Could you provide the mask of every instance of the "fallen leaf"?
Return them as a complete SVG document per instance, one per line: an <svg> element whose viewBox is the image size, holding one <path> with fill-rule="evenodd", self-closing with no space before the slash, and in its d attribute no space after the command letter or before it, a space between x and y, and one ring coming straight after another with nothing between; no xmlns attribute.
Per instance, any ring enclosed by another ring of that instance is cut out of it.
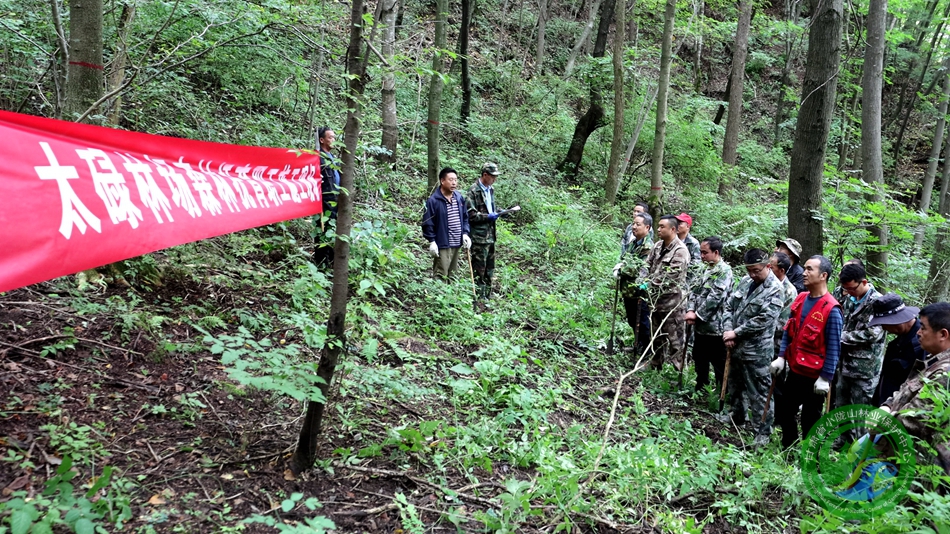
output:
<svg viewBox="0 0 950 534"><path fill-rule="evenodd" d="M147 504L155 506L166 504L166 500L161 497L160 495L156 494L155 494L148 500Z"/></svg>
<svg viewBox="0 0 950 534"><path fill-rule="evenodd" d="M184 391L185 387L182 384L176 383L174 387L175 387L175 391L179 393L183 391Z"/></svg>
<svg viewBox="0 0 950 534"><path fill-rule="evenodd" d="M163 373L160 378L163 381L167 381L168 377L167 373Z"/></svg>
<svg viewBox="0 0 950 534"><path fill-rule="evenodd" d="M24 475L17 478L6 487L11 490L17 490L22 488L26 486L29 482L29 475Z"/></svg>
<svg viewBox="0 0 950 534"><path fill-rule="evenodd" d="M222 475L221 474L221 478L225 480L232 480L234 477L235 476L229 473L227 473Z"/></svg>
<svg viewBox="0 0 950 534"><path fill-rule="evenodd" d="M290 469L286 469L284 472L284 479L288 481L292 481L296 480L296 478L292 471Z"/></svg>

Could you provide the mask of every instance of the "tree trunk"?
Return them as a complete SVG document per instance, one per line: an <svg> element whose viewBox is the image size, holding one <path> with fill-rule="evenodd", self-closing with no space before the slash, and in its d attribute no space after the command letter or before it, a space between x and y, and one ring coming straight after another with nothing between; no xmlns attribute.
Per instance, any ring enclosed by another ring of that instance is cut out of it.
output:
<svg viewBox="0 0 950 534"><path fill-rule="evenodd" d="M619 169L623 144L625 100L624 95L624 58L625 42L624 35L626 16L626 0L616 0L615 5L615 31L612 63L613 67L614 111L614 125L608 167L608 172L605 187L605 200L607 205L615 205L620 180Z"/></svg>
<svg viewBox="0 0 950 534"><path fill-rule="evenodd" d="M648 200L648 204L658 208L662 202L663 182L663 160L667 114L667 109L671 64L672 40L676 6L676 0L667 0L664 17L664 28L661 46L661 59L658 84L655 134L651 165L651 190Z"/></svg>
<svg viewBox="0 0 950 534"><path fill-rule="evenodd" d="M103 7L102 0L76 0L70 2L69 37L69 59L67 67L67 77L65 111L68 117L74 120L104 95L103 37Z"/></svg>
<svg viewBox="0 0 950 534"><path fill-rule="evenodd" d="M840 171L844 169L850 154L851 134L853 117L856 112L860 93L857 87L853 91L850 103L844 110L842 114L841 141L839 146L838 161L836 168Z"/></svg>
<svg viewBox="0 0 950 534"><path fill-rule="evenodd" d="M536 45L535 72L539 75L543 74L544 69L543 65L545 49L545 37L546 25L548 17L548 0L539 0L538 23L538 29Z"/></svg>
<svg viewBox="0 0 950 534"><path fill-rule="evenodd" d="M747 53L752 11L752 0L740 0L740 14L737 27L730 81L731 90L728 99L729 107L723 147L722 160L726 165L735 166L737 159L737 149L741 124L741 116L744 87L744 76ZM722 196L728 192L730 184L725 172L719 183L718 195Z"/></svg>
<svg viewBox="0 0 950 534"><path fill-rule="evenodd" d="M575 67L575 63L578 56L589 41L590 35L597 17L600 8L601 0L594 0L590 12L588 20L581 34L575 44L567 60L564 76L565 78L570 77Z"/></svg>
<svg viewBox="0 0 950 534"><path fill-rule="evenodd" d="M115 55L112 62L112 69L108 78L108 90L111 91L121 86L125 79L126 68L128 61L128 37L136 11L135 3L123 4L117 35L118 39ZM116 96L108 113L108 124L117 127L121 121L122 99L121 94Z"/></svg>
<svg viewBox="0 0 950 534"><path fill-rule="evenodd" d="M468 122L470 117L472 92L469 57L468 58L470 28L471 24L473 0L461 0L461 6L462 12L460 32L459 33L459 42L461 73L462 99L460 113L460 124L463 128Z"/></svg>
<svg viewBox="0 0 950 534"><path fill-rule="evenodd" d="M397 158L398 130L395 91L394 56L397 0L380 0L382 4L382 22L384 26L382 35L381 52L389 66L384 66L385 71L382 76L381 109L382 127L382 136L381 145L388 150L390 154L380 157L383 161L394 163Z"/></svg>
<svg viewBox="0 0 950 534"><path fill-rule="evenodd" d="M353 196L355 195L354 180L356 166L355 157L360 131L360 118L362 97L365 85L365 64L363 60L362 32L364 8L363 0L352 0L350 38L347 53L348 89L346 98L347 118L344 127L344 149L342 155L341 184L342 190L338 198L337 224L334 251L333 280L326 341L316 374L321 380L318 386L325 398L325 403L308 402L306 413L296 449L289 463L290 470L296 475L313 466L317 457L318 441L321 431L322 419L326 406L330 401L330 388L337 363L346 346L345 327L349 285L348 281L349 239L352 223Z"/></svg>
<svg viewBox="0 0 950 534"><path fill-rule="evenodd" d="M843 0L809 0L812 15L805 73L803 82L802 101L797 121L795 139L792 151L789 176L788 233L802 244L804 257L822 253L823 247L821 204L821 189L827 141L834 110L837 76L840 57L843 11Z"/></svg>
<svg viewBox="0 0 950 534"><path fill-rule="evenodd" d="M650 93L649 99L645 97L639 113L637 119L633 134L630 139L627 146L619 175L621 177L625 175L629 166L633 151L638 141L639 136L646 121L649 111L652 107L655 101L657 92L655 86Z"/></svg>
<svg viewBox="0 0 950 534"><path fill-rule="evenodd" d="M574 179L579 169L587 139L597 129L605 124L603 120L604 112L600 87L593 80L590 87L590 106L587 112L579 119L574 131L571 143L565 158L557 166L557 171ZM615 0L607 0L601 4L601 14L592 57L604 57L609 29L614 14Z"/></svg>
<svg viewBox="0 0 950 534"><path fill-rule="evenodd" d="M938 210L941 215L949 211L950 211L950 204L948 204L948 189L950 189L950 167L947 163L950 159L950 136L946 136L944 154L944 164L941 177L941 184L938 201Z"/></svg>
<svg viewBox="0 0 950 534"><path fill-rule="evenodd" d="M932 148L929 156L928 165L924 178L921 195L920 210L922 216L926 216L932 201L932 194L944 136L948 106L948 100L950 100L950 56L944 61L944 88L943 95L938 107L938 119L934 134ZM920 226L915 232L915 250L919 250L923 243L925 228ZM945 170L949 167L945 162Z"/></svg>
<svg viewBox="0 0 950 534"><path fill-rule="evenodd" d="M428 101L427 140L428 181L426 190L428 195L438 183L438 176L440 160L440 117L442 98L443 82L440 75L443 69L442 55L446 45L448 6L448 0L436 0L435 36L432 69L433 73L430 80Z"/></svg>
<svg viewBox="0 0 950 534"><path fill-rule="evenodd" d="M698 29L696 39L697 50L695 55L693 71L694 79L694 92L700 95L702 83L702 55L704 43L703 30L704 0L696 0L694 11L694 17L698 17Z"/></svg>
<svg viewBox="0 0 950 534"><path fill-rule="evenodd" d="M887 10L887 0L870 0L869 11L867 19L867 42L864 60L864 72L862 94L862 179L876 190L869 200L880 203L884 198L882 191L884 184L881 139L881 106L883 79L883 57L885 45L885 22ZM868 272L883 289L884 274L887 266L887 247L888 229L884 222L871 226L871 234L877 238L877 243L870 247L867 255L868 263Z"/></svg>

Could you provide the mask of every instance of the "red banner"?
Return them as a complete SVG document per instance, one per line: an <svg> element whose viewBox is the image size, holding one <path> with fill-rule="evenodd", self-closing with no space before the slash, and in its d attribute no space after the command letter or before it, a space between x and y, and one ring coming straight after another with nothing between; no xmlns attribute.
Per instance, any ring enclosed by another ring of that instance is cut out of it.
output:
<svg viewBox="0 0 950 534"><path fill-rule="evenodd" d="M283 149L239 146L187 140L125 131L0 111L0 163L5 167L0 176L0 226L5 234L0 243L0 292L185 243L322 212L318 156Z"/></svg>

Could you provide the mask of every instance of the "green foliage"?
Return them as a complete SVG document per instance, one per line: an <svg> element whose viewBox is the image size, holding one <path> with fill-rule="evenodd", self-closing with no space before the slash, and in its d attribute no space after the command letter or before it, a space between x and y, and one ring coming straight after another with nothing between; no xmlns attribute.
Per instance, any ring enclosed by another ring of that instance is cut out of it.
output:
<svg viewBox="0 0 950 534"><path fill-rule="evenodd" d="M336 530L336 526L333 521L323 516L306 517L301 521L282 520L268 515L255 514L241 521L241 524L262 524L275 529L279 532L289 534L322 534ZM289 498L282 500L280 508L282 512L288 513L295 509L300 507L300 501L304 498L304 493L293 493ZM322 506L316 498L311 497L303 501L303 508L310 512Z"/></svg>
<svg viewBox="0 0 950 534"><path fill-rule="evenodd" d="M10 500L0 503L0 524L8 524L10 534L46 534L64 528L76 534L92 534L103 531L102 523L112 524L120 531L124 523L132 518L130 500L127 494L130 484L121 480L111 481L113 468L107 465L84 492L74 487L74 479L77 473L73 468L72 456L66 454L57 469L55 475L46 482L42 494L35 498L28 497L26 491L14 491ZM1 525L0 530L5 530Z"/></svg>
<svg viewBox="0 0 950 534"><path fill-rule="evenodd" d="M275 346L269 338L258 340L253 338L248 330L241 325L235 335L222 334L216 337L197 326L194 327L205 334L204 342L211 345L209 349L211 353L220 355L230 377L239 383L267 391L273 391L287 395L298 400L309 400L315 402L325 402L324 396L318 386L326 381L315 375L319 363L313 361L305 361L300 347L295 344L284 344L284 340Z"/></svg>

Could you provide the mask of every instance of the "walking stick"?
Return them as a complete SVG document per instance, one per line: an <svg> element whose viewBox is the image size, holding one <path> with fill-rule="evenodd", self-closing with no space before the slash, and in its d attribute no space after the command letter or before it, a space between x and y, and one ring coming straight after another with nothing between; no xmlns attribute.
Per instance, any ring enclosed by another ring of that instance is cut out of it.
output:
<svg viewBox="0 0 950 534"><path fill-rule="evenodd" d="M825 404L825 408L824 413L827 414L830 410L831 395L831 391L829 388L829 390L826 394Z"/></svg>
<svg viewBox="0 0 950 534"><path fill-rule="evenodd" d="M639 297L635 301L636 308L635 333L635 347L642 346L640 343L640 332L642 308L642 301ZM638 352L636 357L637 361L641 355Z"/></svg>
<svg viewBox="0 0 950 534"><path fill-rule="evenodd" d="M618 278L615 285L615 297L613 303L612 316L613 314L610 337L607 346L607 351L608 355L612 355L614 352L614 342L616 318L618 301L619 297L620 279Z"/></svg>
<svg viewBox="0 0 950 534"><path fill-rule="evenodd" d="M682 362L679 375L679 387L682 388L684 381L684 374L687 364L687 352L689 343L689 339L692 333L692 324L687 324L686 329L684 343L682 351Z"/></svg>
<svg viewBox="0 0 950 534"><path fill-rule="evenodd" d="M727 347L727 354L725 363L725 367L723 375L723 381L720 396L719 413L724 409L724 402L726 393L730 367L731 363L731 357L732 349Z"/></svg>
<svg viewBox="0 0 950 534"><path fill-rule="evenodd" d="M772 376L772 381L765 403L765 407L760 422L764 423L766 421L767 415L769 411L769 404L771 400L776 386L777 380Z"/></svg>
<svg viewBox="0 0 950 534"><path fill-rule="evenodd" d="M467 254L468 262L470 269L470 275L472 283L473 293L473 311L477 311L477 294L473 271L471 253L470 248L467 248Z"/></svg>

